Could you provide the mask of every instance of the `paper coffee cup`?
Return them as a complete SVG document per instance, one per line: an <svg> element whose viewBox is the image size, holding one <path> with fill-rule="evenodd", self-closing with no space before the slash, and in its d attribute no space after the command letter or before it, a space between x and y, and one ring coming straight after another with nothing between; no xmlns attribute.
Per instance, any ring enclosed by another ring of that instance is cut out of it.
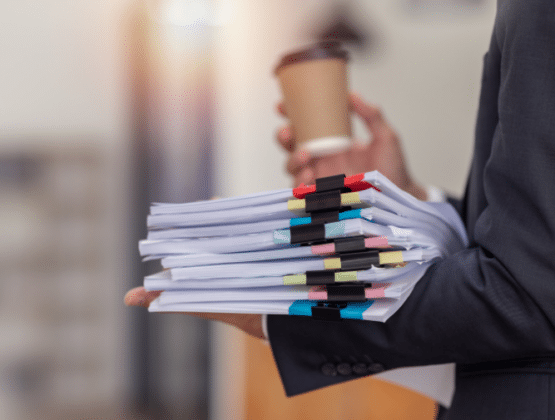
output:
<svg viewBox="0 0 555 420"><path fill-rule="evenodd" d="M291 122L296 140L296 146L306 149L314 156L318 156L335 153L350 147L352 135L348 96L347 66L348 56L346 51L341 48L339 43L335 42L320 43L313 47L292 53L284 56L276 68L275 73L278 77L284 98L284 103L287 115Z"/></svg>

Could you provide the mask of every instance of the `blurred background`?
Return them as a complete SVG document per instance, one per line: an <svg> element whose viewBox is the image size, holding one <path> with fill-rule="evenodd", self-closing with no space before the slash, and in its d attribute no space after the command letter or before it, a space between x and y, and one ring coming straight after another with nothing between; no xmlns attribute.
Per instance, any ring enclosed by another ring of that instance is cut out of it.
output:
<svg viewBox="0 0 555 420"><path fill-rule="evenodd" d="M346 418L346 392L311 395L312 400L284 399L268 348L227 327L177 315L149 314L144 310L122 306L124 291L142 283L143 276L159 270L155 263L140 263L136 242L146 236L145 219L151 201L186 201L235 195L291 186L284 168L286 157L274 142L275 131L286 122L274 112L281 95L272 70L282 54L325 38L342 40L350 53L350 85L367 100L380 105L402 138L410 167L416 179L461 195L469 163L480 82L481 63L488 44L495 11L495 0L345 0L341 1L245 0L6 0L0 3L0 360L0 419L228 419L311 418L323 401L332 401L337 409L317 418ZM396 398L398 388L376 389L377 383L364 379L351 386L373 390L374 398ZM402 396L405 412L386 417L416 419L410 398ZM429 419L432 403L416 398ZM357 120L354 132L363 139L368 136ZM384 418L368 409L366 418Z"/></svg>

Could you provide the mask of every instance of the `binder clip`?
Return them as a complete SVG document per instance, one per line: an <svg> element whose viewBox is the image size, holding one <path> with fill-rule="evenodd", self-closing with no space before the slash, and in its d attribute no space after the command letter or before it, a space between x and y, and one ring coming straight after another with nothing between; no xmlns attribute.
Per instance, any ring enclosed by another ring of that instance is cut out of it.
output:
<svg viewBox="0 0 555 420"><path fill-rule="evenodd" d="M368 251L365 250L357 252L341 253L339 257L341 262L341 269L349 271L360 270L365 270L370 268L373 266L380 266L380 255L379 251L372 250Z"/></svg>
<svg viewBox="0 0 555 420"><path fill-rule="evenodd" d="M313 271L306 271L306 285L312 286L334 284L335 282L335 270L315 270Z"/></svg>
<svg viewBox="0 0 555 420"><path fill-rule="evenodd" d="M352 191L344 185L345 175L343 174L316 179L315 191L306 195L305 198L305 211L311 214L317 212L322 212L337 211L342 209L341 202L341 194Z"/></svg>
<svg viewBox="0 0 555 420"><path fill-rule="evenodd" d="M369 188L373 188L379 191L381 190L368 182L364 181L365 174L361 173L347 177L343 174L328 177L318 178L313 185L308 185L302 184L298 187L293 189L293 194L296 198L301 199L312 193L326 191L343 188L347 191L355 192L364 190Z"/></svg>
<svg viewBox="0 0 555 420"><path fill-rule="evenodd" d="M319 303L311 308L311 314L312 318L319 320L332 321L339 321L343 318L341 318L340 310L346 307L348 303L337 303L317 302Z"/></svg>
<svg viewBox="0 0 555 420"><path fill-rule="evenodd" d="M311 315L314 319L330 321L336 321L341 320L341 309L346 308L349 302L361 302L366 301L365 290L363 285L355 284L345 284L341 285L335 285L327 286L328 299L325 301L321 301L311 308Z"/></svg>
<svg viewBox="0 0 555 420"><path fill-rule="evenodd" d="M327 300L318 302L317 305L311 307L311 314L313 318L321 320L341 320L341 309L346 308L349 302L362 302L366 301L364 285L346 282L336 283L336 272L341 271L351 271L369 268L373 265L379 265L379 253L375 251L370 251L366 249L364 236L334 239L335 253L339 254L340 264L338 270L306 271L306 285L326 285L327 293ZM296 198L305 198L305 212L310 214L310 223L290 227L291 244L307 245L330 242L326 240L325 229L325 224L339 221L341 211L351 210L350 206L342 206L341 194L376 187L362 180L365 174L360 174L353 177L347 177L343 174L317 179L314 185L308 186L302 185L293 191Z"/></svg>
<svg viewBox="0 0 555 420"><path fill-rule="evenodd" d="M305 212L310 214L311 220L310 224L294 226L290 227L291 237L291 244L306 244L323 243L326 241L324 224L339 221L339 212L351 209L341 205L341 194L352 190L349 188L345 187L345 175L341 174L317 179L315 185L308 187L304 185L298 188L303 189L302 195L305 201ZM294 195L299 198L299 189L294 189Z"/></svg>
<svg viewBox="0 0 555 420"><path fill-rule="evenodd" d="M335 249L335 253L341 254L350 252L365 251L366 249L365 241L365 237L361 235L362 236L357 236L342 238L338 238L334 239Z"/></svg>
<svg viewBox="0 0 555 420"><path fill-rule="evenodd" d="M326 287L328 296L327 302L336 302L340 303L347 302L355 302L366 301L366 298L364 285L360 284L343 284L341 285L331 285Z"/></svg>

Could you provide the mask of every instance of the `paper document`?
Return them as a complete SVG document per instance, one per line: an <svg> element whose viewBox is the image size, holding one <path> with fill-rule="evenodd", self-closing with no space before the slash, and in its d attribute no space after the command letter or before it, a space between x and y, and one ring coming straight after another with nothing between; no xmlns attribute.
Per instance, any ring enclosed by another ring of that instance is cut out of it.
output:
<svg viewBox="0 0 555 420"><path fill-rule="evenodd" d="M313 185L264 192L229 198L191 203L157 203L152 205L147 221L148 237L139 242L139 252L145 260L160 260L163 270L144 279L145 289L164 291L148 308L154 312L177 311L282 314L330 319L345 318L384 322L401 307L417 283L433 263L465 248L468 242L463 224L454 209L448 204L422 202L398 188L380 173L375 171L350 177L336 176L320 179Z"/></svg>

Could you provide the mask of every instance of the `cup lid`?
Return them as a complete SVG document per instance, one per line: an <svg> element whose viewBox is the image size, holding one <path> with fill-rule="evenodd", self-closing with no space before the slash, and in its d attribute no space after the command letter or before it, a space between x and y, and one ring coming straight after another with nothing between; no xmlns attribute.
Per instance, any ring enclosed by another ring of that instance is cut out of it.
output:
<svg viewBox="0 0 555 420"><path fill-rule="evenodd" d="M275 70L275 75L284 67L291 64L299 63L305 61L318 59L339 58L344 59L346 62L348 59L348 55L347 51L341 48L341 44L338 42L321 42L312 47L291 53L284 56L276 67Z"/></svg>

